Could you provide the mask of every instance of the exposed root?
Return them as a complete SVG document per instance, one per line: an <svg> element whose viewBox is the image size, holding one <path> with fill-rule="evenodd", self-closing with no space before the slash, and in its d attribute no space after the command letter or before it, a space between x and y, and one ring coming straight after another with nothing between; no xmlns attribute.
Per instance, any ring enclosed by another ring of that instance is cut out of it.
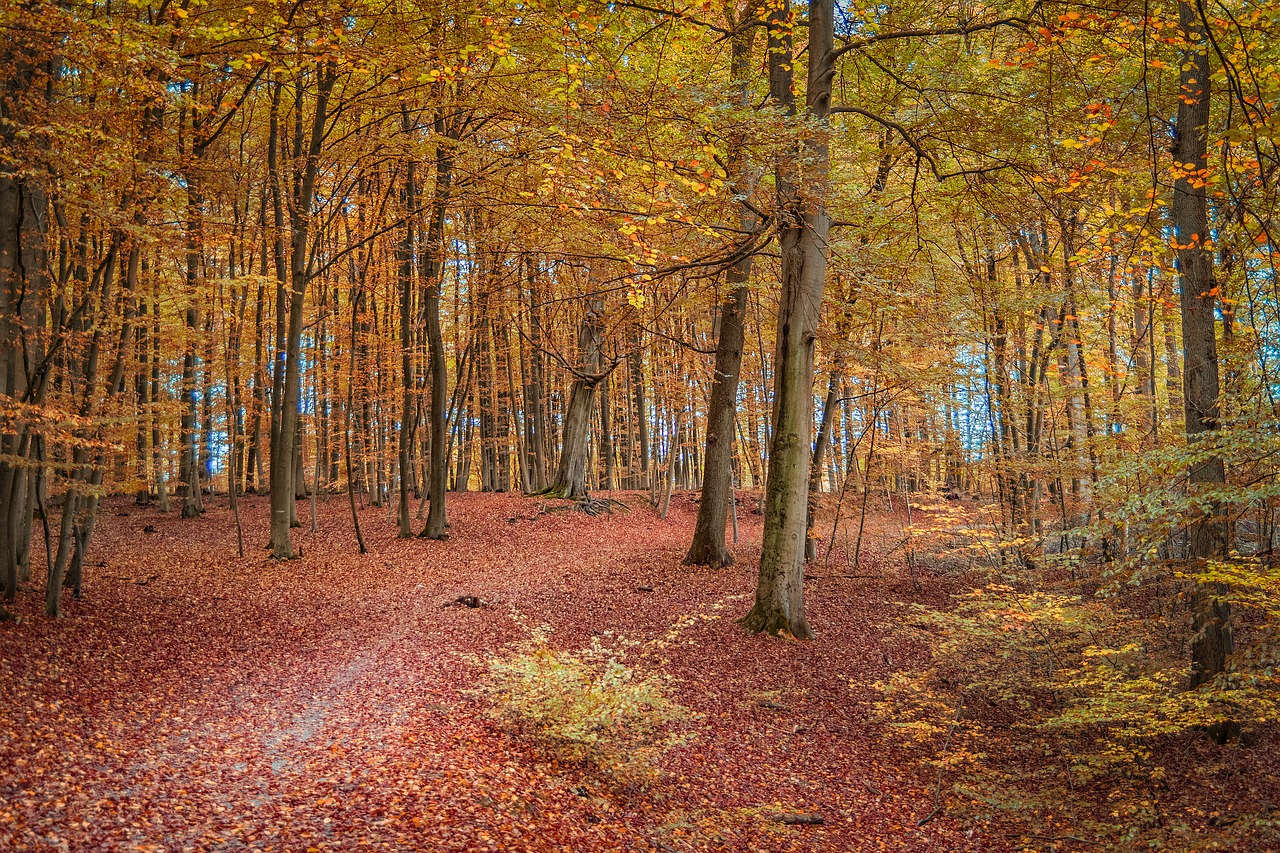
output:
<svg viewBox="0 0 1280 853"><path fill-rule="evenodd" d="M610 498L601 498L588 496L576 500L572 503L556 506L550 506L540 503L535 518L542 515L561 511L572 510L582 512L593 517L614 512L614 507L629 513L630 509L624 502Z"/></svg>
<svg viewBox="0 0 1280 853"><path fill-rule="evenodd" d="M623 502L609 498L595 498L590 497L578 502L576 508L590 516L612 513L614 506L626 512L631 511Z"/></svg>

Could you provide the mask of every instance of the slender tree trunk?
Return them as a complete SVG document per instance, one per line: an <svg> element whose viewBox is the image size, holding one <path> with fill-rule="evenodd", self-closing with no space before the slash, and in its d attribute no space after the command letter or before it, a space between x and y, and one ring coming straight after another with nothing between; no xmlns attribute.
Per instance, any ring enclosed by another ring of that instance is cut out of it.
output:
<svg viewBox="0 0 1280 853"><path fill-rule="evenodd" d="M820 489L822 465L832 434L834 415L838 401L839 373L833 370L830 377L827 395L824 401L818 435L815 441L809 475L805 554L805 559L809 561L815 560L817 556L816 515Z"/></svg>
<svg viewBox="0 0 1280 853"><path fill-rule="evenodd" d="M684 559L684 565L704 565L716 568L732 565L733 558L725 543L726 520L732 500L734 433L745 335L744 324L752 262L751 254L744 254L726 272L726 284L730 291L719 309L719 330L706 425L705 466L698 515L690 548ZM746 29L733 36L731 78L736 87L736 107L745 108L749 105L748 78L751 72L752 30ZM729 153L729 168L739 193L745 195L750 187L744 166L741 140L737 140ZM755 217L747 207L739 206L739 227L747 232L756 226Z"/></svg>
<svg viewBox="0 0 1280 853"><path fill-rule="evenodd" d="M650 435L645 392L645 380L641 331L638 326L634 329L628 360L628 376L632 394L633 415L635 419L638 443L636 469L638 473L638 480L634 488L647 488L651 454L650 443Z"/></svg>
<svg viewBox="0 0 1280 853"><path fill-rule="evenodd" d="M446 245L444 235L445 217L450 197L452 176L452 151L449 147L453 138L446 130L443 118L438 114L433 122L437 141L435 168L436 180L429 227L424 252L424 307L428 352L428 368L430 376L430 404L428 412L430 439L430 457L428 471L428 492L429 506L425 527L419 536L440 540L447 539L446 495L448 483L448 404L447 387L448 377L440 315Z"/></svg>
<svg viewBox="0 0 1280 853"><path fill-rule="evenodd" d="M196 384L197 360L196 341L200 328L197 290L200 282L200 269L203 250L202 219L202 200L197 176L191 173L187 176L188 212L186 243L186 281L190 302L184 315L188 338L183 358L181 389L183 404L181 419L182 446L181 450L180 475L182 498L181 518L193 518L199 515L200 474L198 465L199 447L197 428L198 402Z"/></svg>
<svg viewBox="0 0 1280 853"><path fill-rule="evenodd" d="M733 558L725 543L725 530L731 497L734 430L744 337L744 318L748 289L745 282L749 279L751 260L749 256L738 261L729 271L728 278L732 290L720 308L720 329L707 420L705 456L706 463L698 515L690 548L684 559L684 565L703 565L716 568L732 565Z"/></svg>
<svg viewBox="0 0 1280 853"><path fill-rule="evenodd" d="M405 217L404 232L398 249L399 259L401 375L401 411L398 440L399 467L401 472L398 500L399 539L413 537L410 509L410 448L413 438L415 380L413 368L412 329L414 242L413 212L416 207L416 165L411 159L405 163L406 175L402 195ZM401 104L402 130L407 135L413 131L407 108Z"/></svg>
<svg viewBox="0 0 1280 853"><path fill-rule="evenodd" d="M272 445L271 522L271 555L279 560L296 556L290 537L290 527L296 511L292 470L298 436L299 408L301 388L301 340L304 322L305 297L310 274L311 209L315 200L315 185L319 168L319 158L324 138L329 96L336 79L336 72L330 64L317 70L317 88L313 117L307 140L307 149L291 212L290 287L285 351L281 354L284 365L283 389L279 403L281 428ZM303 133L298 129L295 153L301 153Z"/></svg>

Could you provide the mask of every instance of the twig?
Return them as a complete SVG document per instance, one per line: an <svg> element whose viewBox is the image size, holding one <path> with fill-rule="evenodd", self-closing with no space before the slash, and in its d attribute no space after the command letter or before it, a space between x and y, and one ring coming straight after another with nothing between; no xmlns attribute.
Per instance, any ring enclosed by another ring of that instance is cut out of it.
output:
<svg viewBox="0 0 1280 853"><path fill-rule="evenodd" d="M813 575L805 574L804 580L842 579L882 579L884 575L876 574L833 574Z"/></svg>
<svg viewBox="0 0 1280 853"><path fill-rule="evenodd" d="M1088 845L1096 845L1100 842L1072 835L1054 836L1032 833L1009 833L1005 836L1012 838L1017 837L1032 838L1047 841L1051 843L1055 843L1063 841L1072 841Z"/></svg>
<svg viewBox="0 0 1280 853"><path fill-rule="evenodd" d="M940 766L937 772L933 801L934 807L930 813L916 823L918 827L922 827L937 817L942 812L941 797L942 783L944 768ZM957 707L954 718L940 752L940 758L946 753L959 723L960 716L963 710L965 702L963 698Z"/></svg>

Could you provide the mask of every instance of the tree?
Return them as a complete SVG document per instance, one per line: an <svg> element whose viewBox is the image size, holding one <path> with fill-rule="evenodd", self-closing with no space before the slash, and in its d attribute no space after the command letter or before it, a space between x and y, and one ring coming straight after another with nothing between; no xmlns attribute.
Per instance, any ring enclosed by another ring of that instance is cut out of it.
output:
<svg viewBox="0 0 1280 853"><path fill-rule="evenodd" d="M725 545L725 529L731 502L732 475L739 385L745 336L745 317L753 255L744 251L725 271L727 294L719 309L719 327L706 425L704 476L698 515L690 548L684 559L685 565L703 565L715 568L731 565L734 559ZM733 36L730 78L737 91L735 107L741 110L749 109L751 60L753 30L730 17L729 23ZM743 141L739 138L731 142L726 162L727 172L737 185L736 192L744 201L739 203L738 228L748 234L756 228L756 217L744 200L750 195L752 180L745 160Z"/></svg>
<svg viewBox="0 0 1280 853"><path fill-rule="evenodd" d="M1179 276L1184 364L1185 434L1191 446L1211 444L1219 427L1219 378L1215 311L1218 289L1214 281L1207 207L1207 144L1211 111L1209 49L1201 0L1179 0L1179 18L1183 40L1174 154L1175 179L1171 215ZM1201 686L1223 671L1233 648L1230 606L1224 599L1225 585L1198 585L1192 602L1193 622L1191 687ZM1212 498L1204 516L1192 524L1189 532L1188 557L1196 561L1227 556L1227 533L1218 500ZM1211 450L1192 465L1187 478L1190 491L1211 490L1225 483L1225 468L1219 455Z"/></svg>
<svg viewBox="0 0 1280 853"><path fill-rule="evenodd" d="M279 411L277 431L273 432L271 447L271 552L276 559L289 559L295 556L290 533L295 498L294 453L298 441L299 407L301 399L301 344L307 288L311 277L312 213L316 198L317 180L329 113L329 99L337 79L337 66L331 61L316 62L312 76L315 89L310 125L304 125L303 112L305 79L301 70L296 79L296 109L295 154L300 161L290 206L290 246L287 308L278 308L278 317L283 316L287 330L283 349L277 353L276 372L281 374L279 395L272 400Z"/></svg>
<svg viewBox="0 0 1280 853"><path fill-rule="evenodd" d="M581 361L573 371L573 381L563 421L561 453L553 481L541 494L582 501L589 497L587 482L588 441L592 415L595 409L596 391L601 381L607 377L617 362L607 368L604 364L603 347L603 300L593 299L587 308L579 325L578 346Z"/></svg>

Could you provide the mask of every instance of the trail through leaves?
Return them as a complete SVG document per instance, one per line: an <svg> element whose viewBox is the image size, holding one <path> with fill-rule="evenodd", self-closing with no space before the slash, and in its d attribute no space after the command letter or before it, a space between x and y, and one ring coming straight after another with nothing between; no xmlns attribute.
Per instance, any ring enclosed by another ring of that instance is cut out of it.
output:
<svg viewBox="0 0 1280 853"><path fill-rule="evenodd" d="M398 540L376 507L363 511L372 553L357 556L342 501L320 502L320 534L296 533L305 557L281 564L259 549L238 560L233 522L222 501L200 520L184 520L117 501L103 514L82 601L67 600L67 618L52 622L38 615L42 588L24 589L15 610L23 621L0 624L0 850L404 850L991 850L994 842L970 836L944 818L915 826L932 808L931 782L884 745L868 716L873 684L920 651L887 644L890 624L916 594L896 575L810 580L810 610L819 641L799 644L749 636L733 621L748 608L758 550L760 517L745 513L737 568L718 572L680 567L696 508L689 496L676 496L666 521L629 494L631 512L593 517L578 513L537 513L534 501L504 494L451 497L450 541ZM576 647L609 630L640 640L675 638L635 664L671 675L678 700L700 715L689 743L666 756L662 781L643 792L613 790L575 767L550 764L494 727L470 693L486 658L541 624L551 625L555 644ZM266 503L251 497L242 508L248 544L266 542ZM821 815L821 825L780 823L778 814ZM476 595L484 607L447 606Z"/></svg>

